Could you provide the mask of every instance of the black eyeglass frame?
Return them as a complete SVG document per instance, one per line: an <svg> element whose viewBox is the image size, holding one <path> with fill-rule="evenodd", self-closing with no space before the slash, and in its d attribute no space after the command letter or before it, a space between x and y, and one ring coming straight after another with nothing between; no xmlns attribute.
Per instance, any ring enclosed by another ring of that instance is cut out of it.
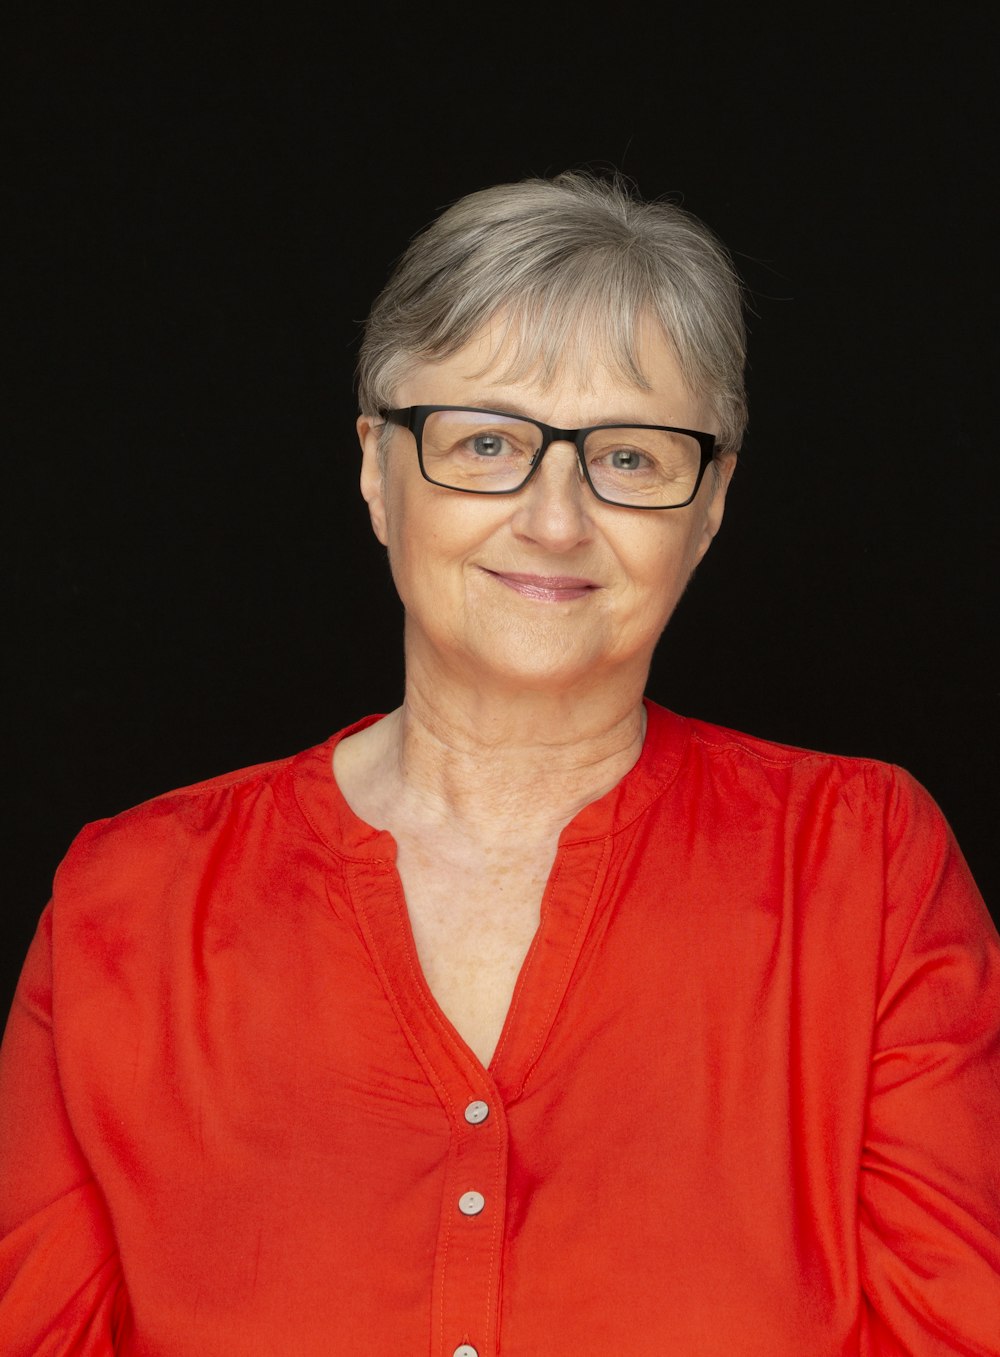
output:
<svg viewBox="0 0 1000 1357"><path fill-rule="evenodd" d="M581 472L591 491L599 501L618 507L656 511L683 508L692 503L700 489L706 469L715 458L717 447L717 436L706 432L679 427L616 422L574 429L560 429L523 415L486 408L449 405L417 405L409 407L384 409L377 412L382 420L407 429L414 435L421 474L431 484L460 493L483 495L507 495L517 493L525 487L538 469L552 442L569 442L575 446ZM532 460L528 473L519 485L504 490L485 490L452 486L436 480L429 475L423 460L422 433L428 417L435 413L461 410L515 420L532 425L540 431L542 441ZM596 431L617 428L642 428L688 435L698 442L701 453L701 462L691 495L680 503L667 505L632 505L609 499L597 490L590 476L584 453L584 444L588 435Z"/></svg>

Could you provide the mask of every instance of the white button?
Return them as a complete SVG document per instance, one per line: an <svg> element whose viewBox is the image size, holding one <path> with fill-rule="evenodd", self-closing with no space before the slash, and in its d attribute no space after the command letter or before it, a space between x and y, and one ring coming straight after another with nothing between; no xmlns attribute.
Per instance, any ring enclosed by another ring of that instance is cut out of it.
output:
<svg viewBox="0 0 1000 1357"><path fill-rule="evenodd" d="M469 1191L461 1196L458 1203L460 1211L467 1216L477 1215L485 1208L485 1197L477 1191Z"/></svg>
<svg viewBox="0 0 1000 1357"><path fill-rule="evenodd" d="M465 1119L469 1124L477 1125L486 1120L489 1114L489 1109L488 1104L483 1101L476 1100L469 1103L464 1112Z"/></svg>
<svg viewBox="0 0 1000 1357"><path fill-rule="evenodd" d="M453 1357L479 1357L478 1352L472 1345L463 1343L454 1350Z"/></svg>

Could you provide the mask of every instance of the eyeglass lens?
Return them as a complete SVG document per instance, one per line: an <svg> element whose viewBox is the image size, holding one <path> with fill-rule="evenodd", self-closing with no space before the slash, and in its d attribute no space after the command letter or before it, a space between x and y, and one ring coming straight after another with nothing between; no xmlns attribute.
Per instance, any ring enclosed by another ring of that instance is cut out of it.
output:
<svg viewBox="0 0 1000 1357"><path fill-rule="evenodd" d="M512 416L461 410L443 410L429 413L422 432L422 455L425 474L436 483L451 489L500 492L515 490L528 478L542 441L542 432L534 422ZM583 450L588 474L597 493L611 502L627 506L667 507L685 503L693 494L701 466L701 449L698 440L688 434L641 427L595 429L586 436Z"/></svg>

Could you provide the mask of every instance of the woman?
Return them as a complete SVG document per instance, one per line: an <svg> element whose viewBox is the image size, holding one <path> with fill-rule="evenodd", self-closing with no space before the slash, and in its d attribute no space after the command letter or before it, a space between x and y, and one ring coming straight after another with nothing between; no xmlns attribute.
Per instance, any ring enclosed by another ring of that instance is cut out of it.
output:
<svg viewBox="0 0 1000 1357"><path fill-rule="evenodd" d="M179 791L83 832L66 860L25 969L4 1047L1 1349L6 1353L322 1354L380 1350L409 1354L919 1354L1000 1352L998 941L940 813L904 773L884 766L785 748L675 716L642 699L653 646L721 523L743 421L741 300L724 252L700 225L673 207L638 203L616 187L567 176L492 189L459 202L413 244L371 314L361 360L362 490L405 608L406 695L397 712L363 721L306 754Z"/></svg>

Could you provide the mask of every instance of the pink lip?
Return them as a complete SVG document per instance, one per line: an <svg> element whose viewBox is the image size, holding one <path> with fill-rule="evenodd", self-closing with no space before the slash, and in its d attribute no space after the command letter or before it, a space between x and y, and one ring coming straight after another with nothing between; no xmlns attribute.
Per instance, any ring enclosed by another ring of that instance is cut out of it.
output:
<svg viewBox="0 0 1000 1357"><path fill-rule="evenodd" d="M563 602L582 598L599 587L591 581L577 577L545 576L512 572L485 571L496 579L524 597L540 601L555 602Z"/></svg>

